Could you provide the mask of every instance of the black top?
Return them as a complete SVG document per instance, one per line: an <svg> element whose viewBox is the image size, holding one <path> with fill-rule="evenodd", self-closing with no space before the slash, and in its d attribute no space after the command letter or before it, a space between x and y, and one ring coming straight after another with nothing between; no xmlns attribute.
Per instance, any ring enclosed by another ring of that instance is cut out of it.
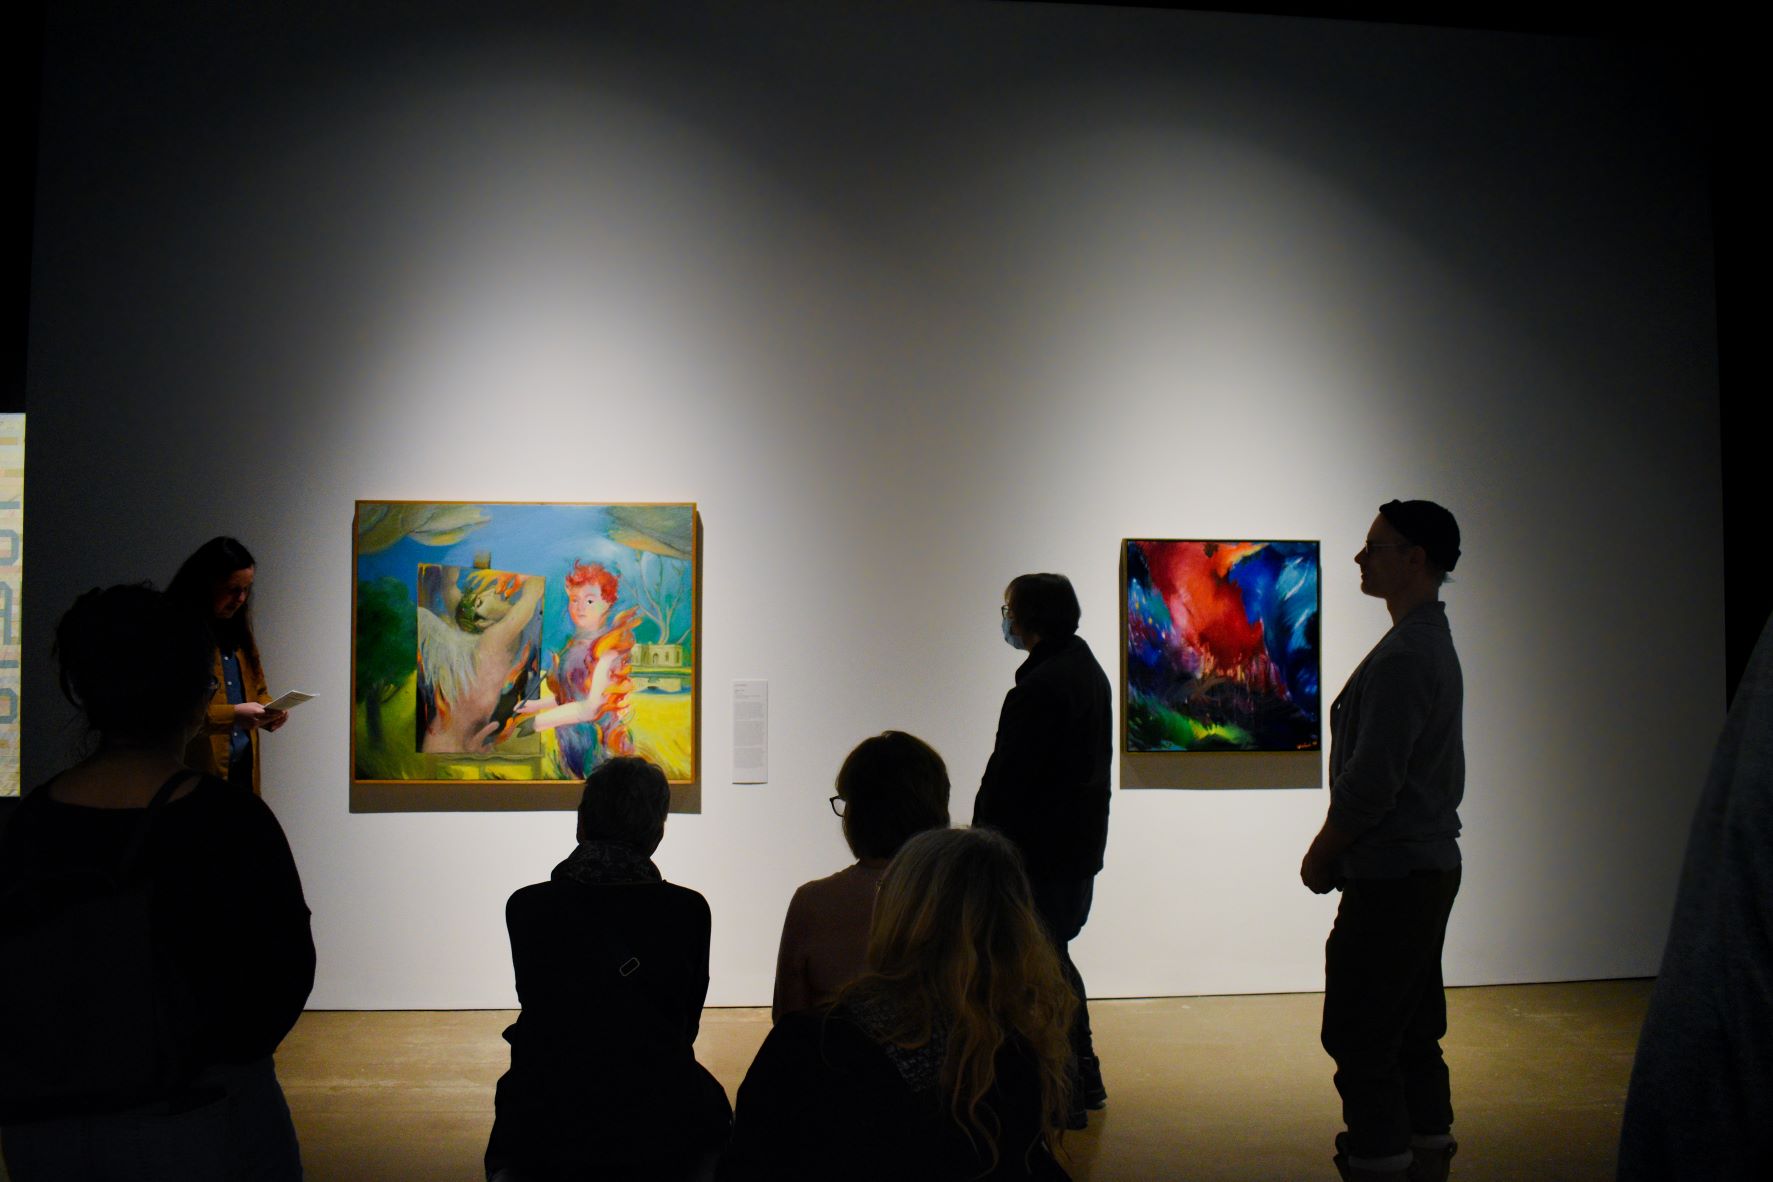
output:
<svg viewBox="0 0 1773 1182"><path fill-rule="evenodd" d="M487 1153L488 1166L513 1165L536 1177L582 1177L595 1168L612 1177L668 1178L686 1161L719 1145L729 1128L730 1108L722 1087L695 1059L693 1046L707 989L711 919L706 900L694 890L663 882L597 886L559 878L515 891L505 909L521 1013L503 1035L511 1045L511 1068L497 1083L495 1123Z"/></svg>
<svg viewBox="0 0 1773 1182"><path fill-rule="evenodd" d="M246 1063L271 1054L296 1021L312 987L316 962L308 911L292 854L277 820L262 800L205 774L190 793L163 805L142 851L141 871L152 878L154 935L195 1001L195 1052L199 1063ZM41 872L76 868L115 869L143 818L143 808L110 809L68 804L51 799L46 784L26 795L0 839L0 891Z"/></svg>
<svg viewBox="0 0 1773 1182"><path fill-rule="evenodd" d="M975 801L973 824L997 828L1020 848L1032 878L1053 874L1094 874L1102 868L1108 823L1112 745L1111 694L1108 679L1084 641L1076 636L1041 641L1016 672L1016 684L1004 700L994 748Z"/></svg>
<svg viewBox="0 0 1773 1182"><path fill-rule="evenodd" d="M1053 1182L1069 1177L1040 1142L1040 1096L1037 1070L1030 1054L1017 1043L1006 1047L997 1057L997 1080L983 1102L1000 1125L995 1168L984 1141L974 1145L954 1118L938 1083L929 1077L916 1089L907 1079L918 1071L896 1063L840 1006L790 1014L776 1024L758 1052L740 1089L732 1142L719 1168L718 1182L831 1182L880 1182L1032 1179Z"/></svg>

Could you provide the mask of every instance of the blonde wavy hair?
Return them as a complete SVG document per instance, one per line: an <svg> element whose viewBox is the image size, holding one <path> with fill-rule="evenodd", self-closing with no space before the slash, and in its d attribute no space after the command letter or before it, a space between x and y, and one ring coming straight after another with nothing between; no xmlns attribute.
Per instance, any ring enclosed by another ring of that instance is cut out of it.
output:
<svg viewBox="0 0 1773 1182"><path fill-rule="evenodd" d="M876 1036L906 1049L924 1046L941 1030L947 1039L939 1079L954 1120L976 1146L982 1139L996 1168L1000 1122L981 1103L995 1082L997 1053L1014 1038L1025 1045L1037 1065L1042 1103L1042 1139L1049 1149L1057 1149L1069 1107L1068 1033L1077 1002L1061 970L1057 954L1033 907L1028 882L1015 846L990 829L937 829L912 836L888 865L876 898L867 953L868 972L841 991L839 1003L874 1003L868 1009L888 1015L886 1028Z"/></svg>

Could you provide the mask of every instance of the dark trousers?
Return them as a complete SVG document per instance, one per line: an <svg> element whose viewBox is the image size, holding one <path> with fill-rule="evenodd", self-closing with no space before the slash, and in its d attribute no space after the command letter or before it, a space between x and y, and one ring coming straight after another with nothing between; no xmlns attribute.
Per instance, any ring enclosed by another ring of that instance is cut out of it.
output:
<svg viewBox="0 0 1773 1182"><path fill-rule="evenodd" d="M1095 1071L1093 1043L1088 1016L1084 982L1068 951L1068 943L1078 935L1088 918L1093 898L1094 875L1042 875L1030 877L1034 905L1056 948L1063 971L1077 998L1078 1006L1070 1034L1071 1046L1077 1069Z"/></svg>
<svg viewBox="0 0 1773 1182"><path fill-rule="evenodd" d="M1438 1043L1446 1028L1446 1011L1440 962L1447 921L1460 881L1460 869L1420 872L1396 879L1358 879L1345 882L1337 917L1327 943L1322 1045L1336 1063L1335 1084L1342 1098L1350 1157L1385 1157L1408 1151L1412 1134L1431 1135L1449 1133L1453 1119L1448 1072Z"/></svg>

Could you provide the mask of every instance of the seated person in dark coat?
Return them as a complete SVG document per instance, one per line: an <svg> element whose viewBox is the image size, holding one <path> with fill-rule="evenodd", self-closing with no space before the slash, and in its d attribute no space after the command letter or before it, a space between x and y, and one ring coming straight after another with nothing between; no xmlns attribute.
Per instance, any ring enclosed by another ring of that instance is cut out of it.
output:
<svg viewBox="0 0 1773 1182"><path fill-rule="evenodd" d="M1015 847L994 831L934 829L908 839L885 872L876 901L868 951L869 972L843 989L834 1005L786 1015L772 1028L739 1091L733 1141L720 1165L720 1182L905 1182L1068 1178L1052 1154L1068 1111L1068 1030L1077 1003L1035 910Z"/></svg>
<svg viewBox="0 0 1773 1182"><path fill-rule="evenodd" d="M578 814L578 847L553 871L550 881L522 888L507 903L507 920L521 1014L503 1034L512 1047L511 1068L497 1083L495 1121L485 1159L487 1176L497 1182L643 1178L663 1182L706 1178L729 1131L731 1110L721 1085L696 1061L693 1047L708 983L711 912L700 893L665 882L649 857L662 840L670 793L663 773L642 758L619 756L589 773Z"/></svg>

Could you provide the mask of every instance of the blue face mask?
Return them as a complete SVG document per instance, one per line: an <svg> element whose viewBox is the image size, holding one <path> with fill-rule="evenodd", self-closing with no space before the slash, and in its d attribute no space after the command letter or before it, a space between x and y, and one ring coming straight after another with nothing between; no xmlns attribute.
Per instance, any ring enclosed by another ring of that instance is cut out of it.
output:
<svg viewBox="0 0 1773 1182"><path fill-rule="evenodd" d="M1004 615L1001 619L1001 629L1005 642L1018 651L1023 651L1025 647L1023 641L1012 629L1010 619Z"/></svg>

